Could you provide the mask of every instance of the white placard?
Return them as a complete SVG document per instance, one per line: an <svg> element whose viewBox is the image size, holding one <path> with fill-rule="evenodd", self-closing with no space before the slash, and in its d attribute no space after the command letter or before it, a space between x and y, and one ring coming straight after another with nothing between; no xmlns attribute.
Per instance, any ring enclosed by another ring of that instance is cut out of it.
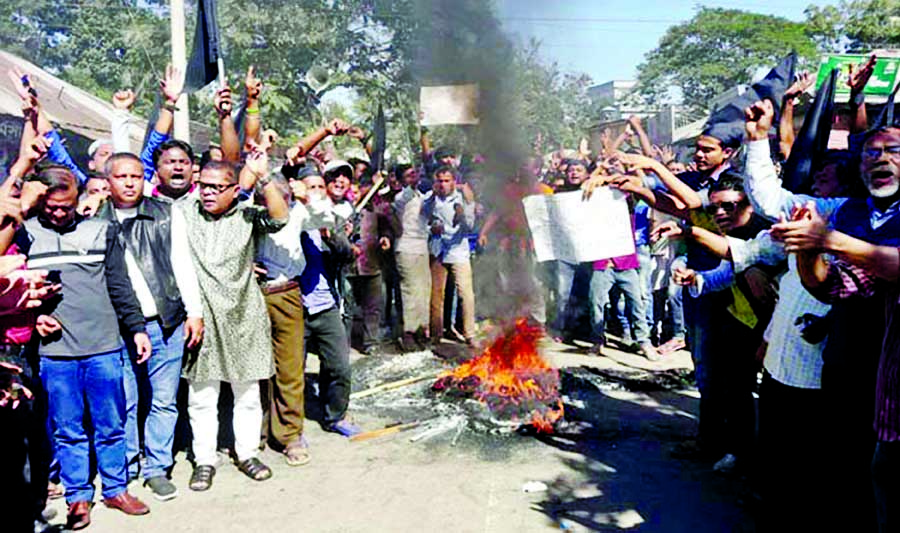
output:
<svg viewBox="0 0 900 533"><path fill-rule="evenodd" d="M538 261L559 260L575 263L605 259L627 255L635 252L634 237L627 202L624 193L605 187L596 188L589 200L584 200L581 190L551 195L535 195L524 198L523 202Z"/></svg>
<svg viewBox="0 0 900 533"><path fill-rule="evenodd" d="M447 124L456 124L471 125L479 123L478 113L479 89L477 84L466 84L465 85L423 86L420 90L420 118L422 126L427 126Z"/></svg>

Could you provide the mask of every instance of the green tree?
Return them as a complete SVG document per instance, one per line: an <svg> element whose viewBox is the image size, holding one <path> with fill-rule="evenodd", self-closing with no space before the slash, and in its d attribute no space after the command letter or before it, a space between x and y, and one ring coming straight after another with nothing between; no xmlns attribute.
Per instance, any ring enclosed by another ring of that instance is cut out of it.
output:
<svg viewBox="0 0 900 533"><path fill-rule="evenodd" d="M670 27L656 47L645 56L645 61L638 67L640 90L654 102L664 97L672 86L680 88L683 93L685 104L700 109L706 109L710 100L718 94L736 85L749 82L753 71L759 67L773 65L791 51L796 51L802 59L812 60L816 55L816 44L807 33L807 26L801 22L793 22L780 17L751 13L739 10L702 7L690 21Z"/></svg>
<svg viewBox="0 0 900 533"><path fill-rule="evenodd" d="M866 52L879 48L897 48L900 44L900 0L855 0L850 2L843 1L838 6L809 6L805 12L810 33L818 44L821 50L827 52Z"/></svg>
<svg viewBox="0 0 900 533"><path fill-rule="evenodd" d="M368 128L380 103L387 117L391 153L404 159L418 150L417 102L420 85L460 81L478 82L482 87L484 104L482 125L476 128L445 127L432 132L436 144L445 142L473 151L512 153L529 147L538 131L546 141L573 146L585 133L591 115L585 91L590 82L585 76L564 73L555 65L540 61L538 42L515 47L501 31L491 3L480 0L303 0L219 0L219 18L228 82L239 95L246 69L253 64L266 86L262 101L265 126L276 129L286 139L295 138L319 125L332 114L343 115ZM0 45L106 100L119 88L132 87L139 93L135 112L147 115L152 107L157 80L170 57L169 0L7 0L0 3ZM212 87L191 97L192 119L213 123ZM349 88L356 99L347 110L324 106L317 100L336 88ZM307 85L307 74L311 69L328 78L327 87L314 90ZM193 41L196 0L187 1L187 42Z"/></svg>

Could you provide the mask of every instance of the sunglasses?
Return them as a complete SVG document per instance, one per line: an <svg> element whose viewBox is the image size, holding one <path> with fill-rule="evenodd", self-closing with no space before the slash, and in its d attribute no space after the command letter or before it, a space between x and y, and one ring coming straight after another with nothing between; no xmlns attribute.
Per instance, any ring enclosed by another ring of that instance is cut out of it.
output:
<svg viewBox="0 0 900 533"><path fill-rule="evenodd" d="M745 201L728 201L724 202L713 203L709 204L706 209L711 214L715 214L721 209L727 213L730 214L734 212L739 208L744 207L748 203Z"/></svg>
<svg viewBox="0 0 900 533"><path fill-rule="evenodd" d="M237 183L231 184L216 184L198 181L197 185L201 192L207 190L213 190L215 194L219 195L223 193L229 189L238 185Z"/></svg>

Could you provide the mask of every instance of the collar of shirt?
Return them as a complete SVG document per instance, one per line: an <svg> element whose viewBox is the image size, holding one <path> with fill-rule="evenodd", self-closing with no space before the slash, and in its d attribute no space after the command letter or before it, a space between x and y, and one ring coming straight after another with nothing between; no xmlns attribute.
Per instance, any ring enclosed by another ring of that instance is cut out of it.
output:
<svg viewBox="0 0 900 533"><path fill-rule="evenodd" d="M870 216L870 222L872 229L877 229L880 227L900 212L900 200L896 201L883 212L879 210L874 204L872 197L870 196L867 200L867 204L869 208Z"/></svg>

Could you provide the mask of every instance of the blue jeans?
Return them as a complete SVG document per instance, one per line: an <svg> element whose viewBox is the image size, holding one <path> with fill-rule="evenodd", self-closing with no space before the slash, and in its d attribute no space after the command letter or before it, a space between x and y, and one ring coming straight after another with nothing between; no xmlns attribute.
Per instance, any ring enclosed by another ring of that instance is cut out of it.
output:
<svg viewBox="0 0 900 533"><path fill-rule="evenodd" d="M593 266L593 262L571 263L563 261L556 261L556 284L557 294L555 323L553 327L555 333L564 336L573 334L569 329L575 327L578 316L577 310L573 309L577 304L571 306L573 297L572 291L577 277L585 276L590 279Z"/></svg>
<svg viewBox="0 0 900 533"><path fill-rule="evenodd" d="M85 415L89 414L93 432L93 441L104 498L111 498L124 492L127 487L126 450L124 423L125 398L121 362L123 350L75 358L41 358L41 377L47 391L49 402L49 416L53 422L56 456L59 460L61 482L66 487L66 502L93 501L94 487L90 478L90 433L84 426Z"/></svg>
<svg viewBox="0 0 900 533"><path fill-rule="evenodd" d="M151 357L143 365L137 365L135 349L130 338L126 341L127 352L123 351L123 365L126 416L125 431L126 431L128 471L130 477L136 477L139 471L140 447L141 442L138 425L138 404L149 401L149 408L144 425L143 437L145 460L143 475L145 479L165 475L173 463L172 453L175 427L178 417L176 402L182 367L182 358L184 350L184 339L183 324L170 332L164 332L157 321L147 321L146 327L153 349Z"/></svg>
<svg viewBox="0 0 900 533"><path fill-rule="evenodd" d="M626 310L634 338L639 343L649 342L649 327L647 323L638 270L634 269L619 271L611 269L594 271L591 280L591 307L592 329L595 342L604 342L605 324L604 310L609 300L609 293L613 286L617 286L625 297L626 303Z"/></svg>
<svg viewBox="0 0 900 533"><path fill-rule="evenodd" d="M653 260L650 254L650 247L647 245L641 245L636 248L639 261L639 267L638 271L640 282L641 298L644 304L645 313L644 318L649 328L653 321L652 285L651 280L651 276L653 269Z"/></svg>

